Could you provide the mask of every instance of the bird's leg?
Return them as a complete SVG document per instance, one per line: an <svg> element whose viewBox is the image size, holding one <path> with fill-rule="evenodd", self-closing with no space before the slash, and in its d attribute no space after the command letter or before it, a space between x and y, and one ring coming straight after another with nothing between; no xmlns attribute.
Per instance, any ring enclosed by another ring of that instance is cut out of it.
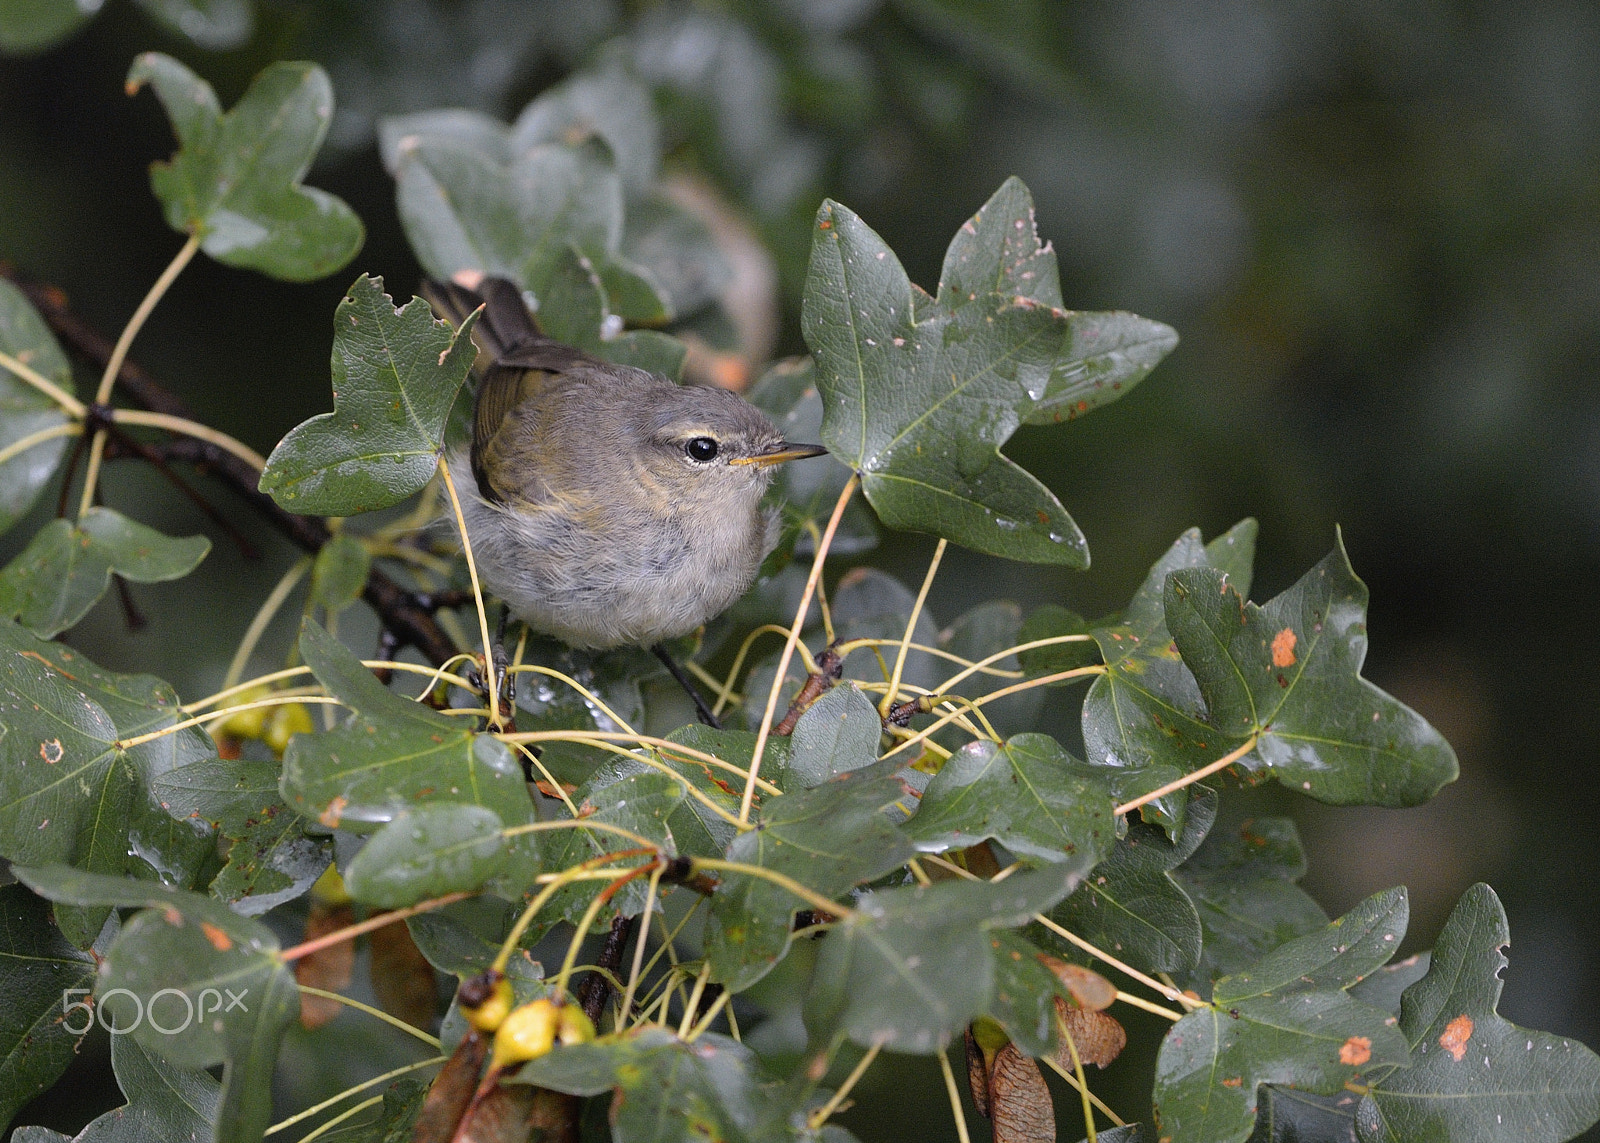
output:
<svg viewBox="0 0 1600 1143"><path fill-rule="evenodd" d="M687 694L693 703L700 721L713 729L723 729L720 722L700 694L687 674L668 652L664 643L657 643L649 649L661 661Z"/></svg>
<svg viewBox="0 0 1600 1143"><path fill-rule="evenodd" d="M499 709L506 729L515 731L516 704L515 699L515 683L508 671L509 661L505 648L505 641L510 613L508 607L502 607L490 652L494 668L494 674L497 684Z"/></svg>

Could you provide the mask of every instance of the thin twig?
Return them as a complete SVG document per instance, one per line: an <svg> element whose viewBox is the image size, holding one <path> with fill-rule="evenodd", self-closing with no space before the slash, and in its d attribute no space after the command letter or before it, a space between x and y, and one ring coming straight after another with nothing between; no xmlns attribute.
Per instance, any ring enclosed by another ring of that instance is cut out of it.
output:
<svg viewBox="0 0 1600 1143"><path fill-rule="evenodd" d="M765 748L773 723L778 699L813 595L817 587L828 551L845 509L859 484L859 474L853 473L842 490L821 540L818 544L813 563L782 653L779 660L752 754L749 775L742 797L739 817L741 821L748 821L759 771Z"/></svg>

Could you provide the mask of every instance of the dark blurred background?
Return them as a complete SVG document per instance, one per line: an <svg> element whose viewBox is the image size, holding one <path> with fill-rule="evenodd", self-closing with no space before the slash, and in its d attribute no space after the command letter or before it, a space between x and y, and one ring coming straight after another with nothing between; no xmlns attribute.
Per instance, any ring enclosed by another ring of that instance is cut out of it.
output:
<svg viewBox="0 0 1600 1143"><path fill-rule="evenodd" d="M327 408L332 309L356 272L381 273L402 297L417 283L373 137L377 115L440 106L475 106L506 118L576 66L618 58L653 86L663 117L667 169L706 175L767 241L778 266L782 353L800 352L798 304L814 209L825 194L850 205L886 237L917 282L932 289L948 237L1010 173L1025 178L1060 257L1065 298L1078 309L1129 309L1177 327L1181 346L1124 401L1069 427L1021 431L1007 451L1053 487L1089 536L1095 567L1078 575L951 553L930 604L941 622L996 594L1098 614L1121 605L1160 552L1188 525L1214 535L1247 514L1262 521L1256 599L1282 590L1330 548L1337 525L1372 596L1369 677L1432 719L1459 751L1463 777L1427 807L1406 811L1329 808L1269 790L1225 796L1230 814L1292 813L1311 853L1306 887L1335 916L1373 890L1402 882L1412 889L1411 949L1428 948L1460 891L1487 879L1504 899L1514 936L1502 1012L1515 1021L1600 1044L1600 854L1596 854L1600 518L1600 7L1552 0L1507 4L1353 0L727 0L699 5L595 0L263 0L229 49L207 49L115 0L73 37L40 55L0 57L0 259L63 288L80 314L113 335L178 246L148 190L145 165L173 148L157 102L121 94L133 54L155 48L184 58L231 104L262 65L275 58L316 58L331 72L340 109L311 182L345 197L367 223L368 242L351 267L318 284L292 286L197 259L141 335L133 355L209 420L265 452L293 423ZM68 636L109 667L157 671L190 697L213 688L248 616L287 564L286 547L250 564L221 538L206 568L182 584L134 589L152 624L130 634L113 601ZM847 1121L864 1139L954 1137L936 1073L925 1061L871 1072ZM203 520L146 475L114 465L106 500L169 532L207 530ZM915 539L868 557L915 586L932 546ZM1144 1058L1119 1065L1111 1101L1134 1116ZM33 530L27 522L0 542L7 559ZM75 1099L61 1126L99 1110Z"/></svg>

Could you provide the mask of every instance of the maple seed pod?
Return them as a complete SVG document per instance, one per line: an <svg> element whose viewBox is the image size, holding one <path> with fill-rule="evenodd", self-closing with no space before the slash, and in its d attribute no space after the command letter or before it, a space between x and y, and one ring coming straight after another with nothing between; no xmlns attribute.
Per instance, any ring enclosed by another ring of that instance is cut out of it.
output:
<svg viewBox="0 0 1600 1143"><path fill-rule="evenodd" d="M515 1009L507 1015L496 1030L490 1069L500 1070L510 1065L540 1057L548 1053L554 1045L560 1017L556 1005L548 999L540 999Z"/></svg>
<svg viewBox="0 0 1600 1143"><path fill-rule="evenodd" d="M290 737L297 733L312 733L315 728L307 708L298 702L272 708L261 735L262 740L275 753L281 755L286 750Z"/></svg>
<svg viewBox="0 0 1600 1143"><path fill-rule="evenodd" d="M596 1030L591 1018L579 1006L568 1004L560 1008L558 1036L560 1043L565 1046L587 1042L595 1038Z"/></svg>
<svg viewBox="0 0 1600 1143"><path fill-rule="evenodd" d="M500 1028L513 1008L514 998L509 980L499 973L490 970L464 982L458 995L463 1013L472 1026L482 1032L491 1033Z"/></svg>

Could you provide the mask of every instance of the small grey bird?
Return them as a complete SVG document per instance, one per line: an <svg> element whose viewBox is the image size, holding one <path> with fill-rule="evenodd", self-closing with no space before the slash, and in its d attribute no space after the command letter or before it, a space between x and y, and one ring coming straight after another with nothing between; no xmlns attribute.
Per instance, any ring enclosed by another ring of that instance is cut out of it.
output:
<svg viewBox="0 0 1600 1143"><path fill-rule="evenodd" d="M662 375L599 360L540 334L513 282L485 277L474 291L456 283L429 282L423 291L436 311L458 321L481 304L486 308L474 331L482 364L469 453L473 487L464 490L462 509L482 583L528 625L578 648L649 647L692 631L727 608L747 590L775 539L775 527L760 504L776 463L825 454L823 447L786 443L766 415L730 391L677 385Z"/></svg>

